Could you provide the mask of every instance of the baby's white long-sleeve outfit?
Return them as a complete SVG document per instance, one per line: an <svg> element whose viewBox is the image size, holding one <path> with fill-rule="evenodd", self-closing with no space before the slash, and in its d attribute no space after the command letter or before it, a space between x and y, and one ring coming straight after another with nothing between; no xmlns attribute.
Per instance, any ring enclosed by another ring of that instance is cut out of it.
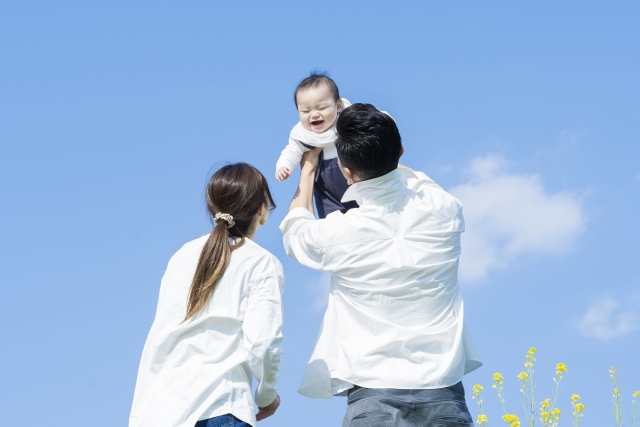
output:
<svg viewBox="0 0 640 427"><path fill-rule="evenodd" d="M320 157L320 161L314 184L314 197L319 217L323 218L330 213L337 211L345 212L351 208L358 207L355 202L342 203L341 199L348 186L347 182L338 167L335 143L337 139L336 122L324 132L316 133L304 128L299 121L290 132L289 143L282 152L276 164L276 173L280 168L285 167L292 171L299 164L304 153L316 147L320 147L323 149ZM347 99L342 98L343 109L351 105Z"/></svg>
<svg viewBox="0 0 640 427"><path fill-rule="evenodd" d="M332 212L339 211L343 213L352 208L359 207L355 201L342 202L342 198L348 187L347 182L339 168L337 152L335 145L337 138L336 123L323 133L315 133L305 129L299 121L290 132L289 143L282 152L276 164L276 174L279 169L285 167L292 171L299 164L304 153L316 147L322 147L318 169L314 183L314 198L319 218L324 218ZM341 98L343 109L351 105L347 99ZM380 111L390 116L386 111Z"/></svg>
<svg viewBox="0 0 640 427"><path fill-rule="evenodd" d="M317 147L323 148L323 155L324 159L334 158L338 156L335 150L335 142L337 138L335 123L328 129L321 133L316 133L304 128L300 121L291 130L288 144L281 153L276 165L276 173L280 168L285 167L292 171L299 165L302 157L305 152ZM341 98L343 105L343 109L352 104L345 98Z"/></svg>

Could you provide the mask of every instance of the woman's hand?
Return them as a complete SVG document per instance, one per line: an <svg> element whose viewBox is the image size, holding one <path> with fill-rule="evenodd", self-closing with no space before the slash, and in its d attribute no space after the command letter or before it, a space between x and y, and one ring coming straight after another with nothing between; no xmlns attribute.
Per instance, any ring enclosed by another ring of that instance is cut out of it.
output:
<svg viewBox="0 0 640 427"><path fill-rule="evenodd" d="M280 404L280 397L276 392L276 396L273 402L269 405L265 407L259 407L259 411L256 415L256 421L260 421L267 418L275 413Z"/></svg>

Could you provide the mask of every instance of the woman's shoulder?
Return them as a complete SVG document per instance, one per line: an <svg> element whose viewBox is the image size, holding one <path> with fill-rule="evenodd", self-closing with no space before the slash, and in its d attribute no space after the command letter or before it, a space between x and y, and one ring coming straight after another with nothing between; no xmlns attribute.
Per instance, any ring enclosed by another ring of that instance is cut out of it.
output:
<svg viewBox="0 0 640 427"><path fill-rule="evenodd" d="M194 254L199 255L203 248L209 237L209 233L205 235L185 243L176 251L172 258L181 258L185 256L190 256Z"/></svg>
<svg viewBox="0 0 640 427"><path fill-rule="evenodd" d="M252 240L248 239L245 239L245 243L239 248L232 253L232 263L237 254L237 258L235 261L242 263L243 267L250 269L252 278L256 278L262 275L273 273L280 275L283 275L283 269L281 263L276 256Z"/></svg>
<svg viewBox="0 0 640 427"><path fill-rule="evenodd" d="M250 281L263 275L270 274L284 275L282 265L276 256L252 240L247 238L242 246L232 252L229 268L237 272L240 270L244 271L243 275L248 274ZM185 243L171 258L168 264L176 266L183 266L188 265L192 267L196 264L201 252L209 237L209 234L203 236Z"/></svg>

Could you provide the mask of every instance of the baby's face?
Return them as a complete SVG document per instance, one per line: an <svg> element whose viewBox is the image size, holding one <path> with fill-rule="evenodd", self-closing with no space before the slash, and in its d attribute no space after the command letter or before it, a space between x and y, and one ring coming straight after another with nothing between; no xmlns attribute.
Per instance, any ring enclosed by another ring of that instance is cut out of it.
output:
<svg viewBox="0 0 640 427"><path fill-rule="evenodd" d="M342 106L342 101L335 101L332 93L327 85L322 84L317 87L298 92L297 99L298 109L300 120L304 128L316 133L322 133L331 127L335 121Z"/></svg>

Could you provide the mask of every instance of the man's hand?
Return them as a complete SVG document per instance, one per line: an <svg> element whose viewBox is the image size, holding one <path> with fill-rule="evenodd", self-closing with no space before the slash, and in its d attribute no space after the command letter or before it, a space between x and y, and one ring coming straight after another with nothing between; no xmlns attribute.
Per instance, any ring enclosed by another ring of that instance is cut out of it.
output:
<svg viewBox="0 0 640 427"><path fill-rule="evenodd" d="M281 182L287 179L291 176L292 173L290 169L285 167L282 167L278 169L276 173L276 177L279 182Z"/></svg>
<svg viewBox="0 0 640 427"><path fill-rule="evenodd" d="M280 397L276 392L276 396L273 402L269 405L265 407L259 407L259 411L256 415L256 421L260 421L267 418L275 413L280 404Z"/></svg>
<svg viewBox="0 0 640 427"><path fill-rule="evenodd" d="M319 164L319 155L322 150L322 148L317 147L304 153L301 160L301 169L306 169L307 172L313 172L314 174Z"/></svg>

